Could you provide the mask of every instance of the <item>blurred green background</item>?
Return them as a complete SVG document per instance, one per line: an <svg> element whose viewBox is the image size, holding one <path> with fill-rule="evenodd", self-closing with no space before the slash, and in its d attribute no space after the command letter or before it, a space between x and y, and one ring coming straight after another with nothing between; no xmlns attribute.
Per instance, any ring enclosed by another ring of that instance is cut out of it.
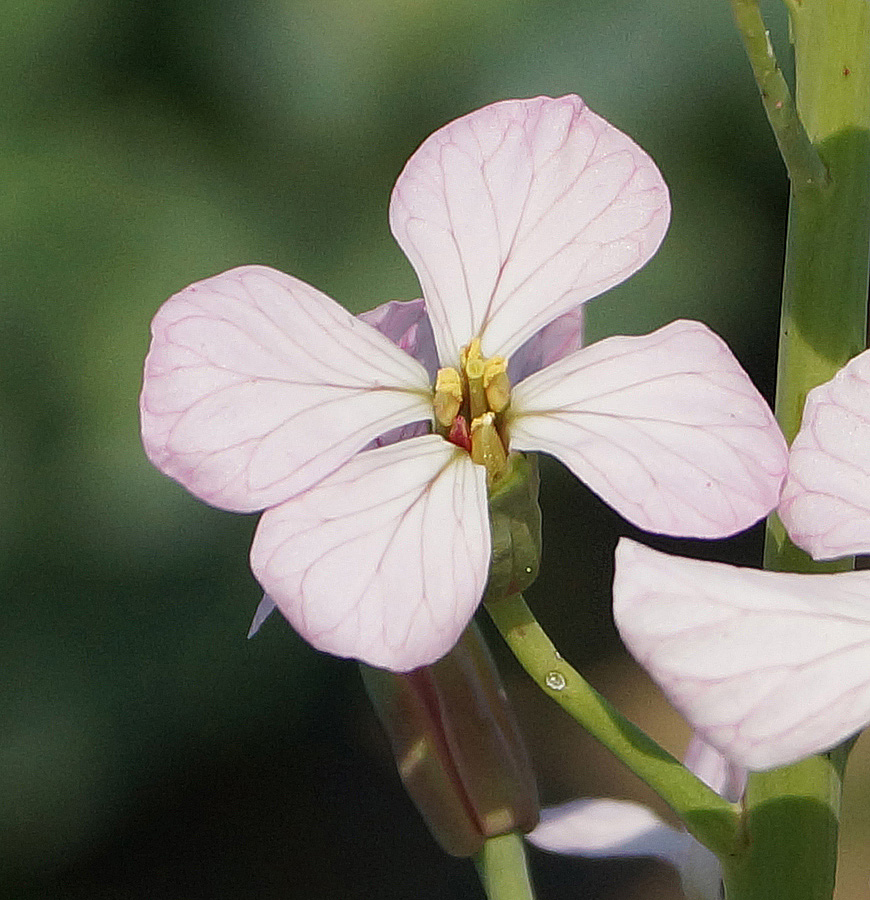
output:
<svg viewBox="0 0 870 900"><path fill-rule="evenodd" d="M353 664L317 655L275 617L252 642L244 637L260 593L245 564L254 519L208 509L148 466L138 442L137 398L150 318L164 298L192 281L242 263L266 263L306 279L358 312L385 300L417 296L414 274L389 235L386 212L391 185L411 151L435 128L474 108L505 97L575 92L653 154L671 187L675 213L665 247L641 274L589 307L590 336L645 331L678 317L701 318L725 336L763 390L770 394L787 186L725 0L215 0L0 2L0 217L0 438L0 897L65 898L474 898L482 897L471 864L442 857L404 796ZM610 619L608 588L613 545L629 529L555 464L544 464L545 571L528 598L565 652L602 690L679 753L687 737L682 723L620 652ZM603 793L649 799L644 789L535 692L497 646L535 757L546 801ZM639 863L587 863L533 854L541 898L676 898L676 879L661 867ZM847 794L841 900L866 894L860 851L870 832L868 767L859 744ZM761 542L756 532L735 542L687 548L712 558L757 561ZM783 16L772 6L778 37Z"/></svg>

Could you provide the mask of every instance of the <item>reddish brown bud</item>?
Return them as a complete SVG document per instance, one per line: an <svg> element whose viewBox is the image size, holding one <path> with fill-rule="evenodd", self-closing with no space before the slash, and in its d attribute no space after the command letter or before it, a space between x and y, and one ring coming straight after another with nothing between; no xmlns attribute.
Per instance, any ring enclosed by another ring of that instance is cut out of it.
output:
<svg viewBox="0 0 870 900"><path fill-rule="evenodd" d="M403 783L431 831L446 852L456 856L469 856L479 851L487 838L513 831L529 832L537 823L539 812L536 782L522 737L493 661L477 627L472 622L455 648L439 662L404 675L362 666L367 689L389 737Z"/></svg>

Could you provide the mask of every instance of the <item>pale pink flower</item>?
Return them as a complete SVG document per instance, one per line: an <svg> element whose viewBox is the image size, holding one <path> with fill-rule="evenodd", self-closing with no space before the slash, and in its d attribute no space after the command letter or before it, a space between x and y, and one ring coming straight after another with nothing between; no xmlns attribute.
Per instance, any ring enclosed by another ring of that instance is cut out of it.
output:
<svg viewBox="0 0 870 900"><path fill-rule="evenodd" d="M709 537L728 535L751 525L775 504L784 470L785 446L768 409L722 341L699 323L677 322L648 336L611 338L576 352L578 305L627 278L653 256L667 228L670 201L656 165L630 139L590 111L577 96L499 102L450 123L423 142L398 178L390 203L390 227L420 277L425 307L393 304L356 319L330 298L291 276L263 267L241 267L193 285L169 299L155 316L141 402L143 443L152 462L200 498L221 508L245 512L264 510L251 551L252 569L267 593L303 637L322 650L400 671L431 663L450 649L474 612L486 584L490 553L486 471L467 453L471 423L457 414L451 427L431 427L447 388L432 389L434 369L468 373L472 356L494 372L506 361L513 385L477 424L491 433L497 415L499 435L510 451L542 450L556 456L631 522L654 531Z"/></svg>
<svg viewBox="0 0 870 900"><path fill-rule="evenodd" d="M635 802L609 799L581 799L542 810L540 823L528 836L529 841L539 848L558 853L597 859L646 857L659 859L677 868L686 900L720 900L722 876L720 864L714 854L685 831L668 824L646 806ZM746 771L732 765L717 751L694 736L685 755L685 765L710 787L730 802L740 801L745 787Z"/></svg>
<svg viewBox="0 0 870 900"><path fill-rule="evenodd" d="M781 766L835 746L870 723L870 571L809 575L760 571L669 556L623 540L618 547L614 594L614 615L625 644L702 737L736 763L759 770ZM819 560L870 550L870 351L855 358L830 381L809 393L800 430L792 446L780 514L793 540Z"/></svg>

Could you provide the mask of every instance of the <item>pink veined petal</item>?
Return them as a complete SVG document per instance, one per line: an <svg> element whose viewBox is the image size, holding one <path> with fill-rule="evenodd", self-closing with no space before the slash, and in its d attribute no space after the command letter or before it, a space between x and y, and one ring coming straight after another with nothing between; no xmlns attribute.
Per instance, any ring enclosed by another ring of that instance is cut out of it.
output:
<svg viewBox="0 0 870 900"><path fill-rule="evenodd" d="M456 366L460 348L478 335L485 356L511 356L530 336L561 314L626 279L653 256L667 229L670 211L667 188L653 161L631 139L589 110L580 98L572 95L556 99L546 97L498 102L451 122L429 137L411 157L396 183L389 208L392 232L418 273L442 364Z"/></svg>
<svg viewBox="0 0 870 900"><path fill-rule="evenodd" d="M646 807L632 802L605 799L601 800L581 800L542 810L540 823L528 836L531 843L543 849L591 858L656 857L677 867L686 900L718 900L721 896L721 868L714 854L681 829L672 828ZM717 751L694 735L686 754L685 765L715 790L733 789L742 777L737 798L742 795L745 772L732 765Z"/></svg>
<svg viewBox="0 0 870 900"><path fill-rule="evenodd" d="M309 490L263 514L251 549L251 565L257 580L298 632L318 649L396 671L406 671L434 662L452 648L480 601L487 577L491 549L484 468L474 464L468 455L436 435L427 435L362 453Z"/></svg>
<svg viewBox="0 0 870 900"><path fill-rule="evenodd" d="M645 806L631 802L607 799L575 801L542 810L540 823L527 837L532 844L544 850L589 858L629 858L644 857L661 859L678 869L686 900L718 900L721 896L721 869L717 859L710 851L685 832L672 828Z"/></svg>
<svg viewBox="0 0 870 900"><path fill-rule="evenodd" d="M854 358L828 382L810 391L807 398L801 427L791 447L788 475L783 491L779 514L792 540L816 559L825 559L870 552L870 350Z"/></svg>
<svg viewBox="0 0 870 900"><path fill-rule="evenodd" d="M686 843L691 839L689 835L668 825L647 807L633 802L608 799L584 799L542 809L540 823L528 836L528 840L537 847L554 852L592 858L635 857L653 857L677 865L684 855Z"/></svg>
<svg viewBox="0 0 870 900"><path fill-rule="evenodd" d="M439 366L433 331L422 299L407 301L389 301L361 314L357 317L371 325L387 337L400 348L420 362L434 382Z"/></svg>
<svg viewBox="0 0 870 900"><path fill-rule="evenodd" d="M550 365L582 347L584 334L584 306L580 305L551 322L526 341L510 358L508 366L508 374L511 385L515 385L530 375Z"/></svg>
<svg viewBox="0 0 870 900"><path fill-rule="evenodd" d="M702 738L733 763L751 770L764 770L788 764L834 746L870 723L870 571L815 575L768 572L669 556L622 538L617 548L614 587L614 616L624 643Z"/></svg>
<svg viewBox="0 0 870 900"><path fill-rule="evenodd" d="M143 442L150 461L207 503L237 511L253 511L278 503L306 488L340 466L370 440L395 427L431 415L431 388L424 368L370 326L357 320L330 298L295 278L263 266L241 267L190 286L166 301L154 318L140 404Z"/></svg>
<svg viewBox="0 0 870 900"><path fill-rule="evenodd" d="M715 748L704 741L694 733L684 756L684 765L721 796L733 803L737 803L744 794L747 778L747 770L734 764Z"/></svg>
<svg viewBox="0 0 870 900"><path fill-rule="evenodd" d="M752 525L777 505L787 454L785 442L770 410L724 342L702 323L679 320L647 336L609 338L578 351L521 382L512 393L509 430L513 450L540 450L554 455L631 523L647 530L674 535L713 538L731 535Z"/></svg>

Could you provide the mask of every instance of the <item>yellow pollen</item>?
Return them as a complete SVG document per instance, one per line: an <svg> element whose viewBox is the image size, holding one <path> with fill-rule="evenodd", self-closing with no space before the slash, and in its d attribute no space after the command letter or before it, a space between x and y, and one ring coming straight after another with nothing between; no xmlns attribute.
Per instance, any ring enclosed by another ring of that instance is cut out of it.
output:
<svg viewBox="0 0 870 900"><path fill-rule="evenodd" d="M436 419L441 426L449 429L460 409L463 399L462 382L460 374L455 368L440 368L437 374L433 404Z"/></svg>
<svg viewBox="0 0 870 900"><path fill-rule="evenodd" d="M495 413L487 412L471 421L471 457L474 462L484 466L487 471L488 481L491 482L504 471L507 461L507 455L504 445L495 425Z"/></svg>
<svg viewBox="0 0 870 900"><path fill-rule="evenodd" d="M510 382L507 375L507 362L505 358L497 356L485 361L483 376L483 383L489 409L496 413L500 413L508 406L510 399Z"/></svg>

